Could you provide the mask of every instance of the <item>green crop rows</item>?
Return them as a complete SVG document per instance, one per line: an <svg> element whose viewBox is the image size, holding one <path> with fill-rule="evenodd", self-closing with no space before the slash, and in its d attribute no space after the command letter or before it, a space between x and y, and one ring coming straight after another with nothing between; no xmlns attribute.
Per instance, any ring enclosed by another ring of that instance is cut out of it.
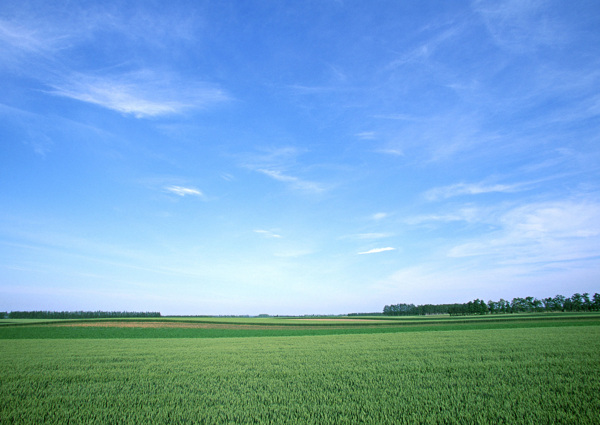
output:
<svg viewBox="0 0 600 425"><path fill-rule="evenodd" d="M128 338L119 333L124 328L110 328L97 338L25 339L0 339L0 424L204 423L209 424L291 423L306 424L413 424L417 423L454 424L600 424L600 325L593 321L584 326L551 326L524 328L491 329L469 328L448 330L326 335L252 337L188 338ZM59 328L35 326L36 333L58 329L74 333L83 328ZM23 333L28 327L1 328ZM106 337L110 331L122 337ZM160 329L165 332L183 329Z"/></svg>

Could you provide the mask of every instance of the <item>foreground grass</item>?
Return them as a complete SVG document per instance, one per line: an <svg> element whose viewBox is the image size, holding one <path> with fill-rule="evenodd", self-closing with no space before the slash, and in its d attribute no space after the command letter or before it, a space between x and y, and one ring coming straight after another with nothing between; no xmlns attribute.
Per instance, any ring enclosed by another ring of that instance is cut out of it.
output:
<svg viewBox="0 0 600 425"><path fill-rule="evenodd" d="M585 326L455 330L286 337L159 339L0 339L0 420L2 424L61 423L213 423L392 424L413 423L597 424L600 405L600 326Z"/></svg>

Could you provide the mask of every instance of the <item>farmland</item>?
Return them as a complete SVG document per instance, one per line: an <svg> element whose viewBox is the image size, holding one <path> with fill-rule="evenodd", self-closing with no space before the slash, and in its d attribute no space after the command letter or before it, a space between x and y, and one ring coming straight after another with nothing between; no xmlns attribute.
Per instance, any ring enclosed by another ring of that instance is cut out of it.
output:
<svg viewBox="0 0 600 425"><path fill-rule="evenodd" d="M558 315L523 316L511 315L498 319L478 318L456 319L442 318L354 321L308 321L278 318L260 319L163 319L87 321L21 322L0 326L0 421L4 424L57 423L348 423L560 423L597 424L600 405L600 314Z"/></svg>

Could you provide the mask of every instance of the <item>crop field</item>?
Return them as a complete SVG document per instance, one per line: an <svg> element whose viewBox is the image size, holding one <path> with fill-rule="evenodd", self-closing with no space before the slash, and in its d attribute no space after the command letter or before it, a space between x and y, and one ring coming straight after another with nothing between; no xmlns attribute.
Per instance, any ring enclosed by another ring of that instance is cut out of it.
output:
<svg viewBox="0 0 600 425"><path fill-rule="evenodd" d="M487 318L389 320L360 321L277 319L212 319L77 320L36 323L23 321L0 326L0 424L103 424L107 423L302 424L545 424L600 424L600 314L567 315L511 316L491 321Z"/></svg>

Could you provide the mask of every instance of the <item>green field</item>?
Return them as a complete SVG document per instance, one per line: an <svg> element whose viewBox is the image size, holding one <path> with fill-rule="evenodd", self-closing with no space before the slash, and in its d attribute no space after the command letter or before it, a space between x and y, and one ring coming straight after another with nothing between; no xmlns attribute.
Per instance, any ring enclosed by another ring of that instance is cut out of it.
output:
<svg viewBox="0 0 600 425"><path fill-rule="evenodd" d="M205 324L209 327L122 327L135 321L113 320L112 327L64 327L23 322L0 327L0 424L206 423L391 424L440 423L455 424L600 424L600 315L582 315L508 316L504 318L420 319L390 321L384 325L371 322L313 322L290 319L160 319L165 323ZM160 321L149 319L135 322L146 325ZM104 324L97 321L78 321L82 324ZM287 320L295 326L279 323Z"/></svg>

